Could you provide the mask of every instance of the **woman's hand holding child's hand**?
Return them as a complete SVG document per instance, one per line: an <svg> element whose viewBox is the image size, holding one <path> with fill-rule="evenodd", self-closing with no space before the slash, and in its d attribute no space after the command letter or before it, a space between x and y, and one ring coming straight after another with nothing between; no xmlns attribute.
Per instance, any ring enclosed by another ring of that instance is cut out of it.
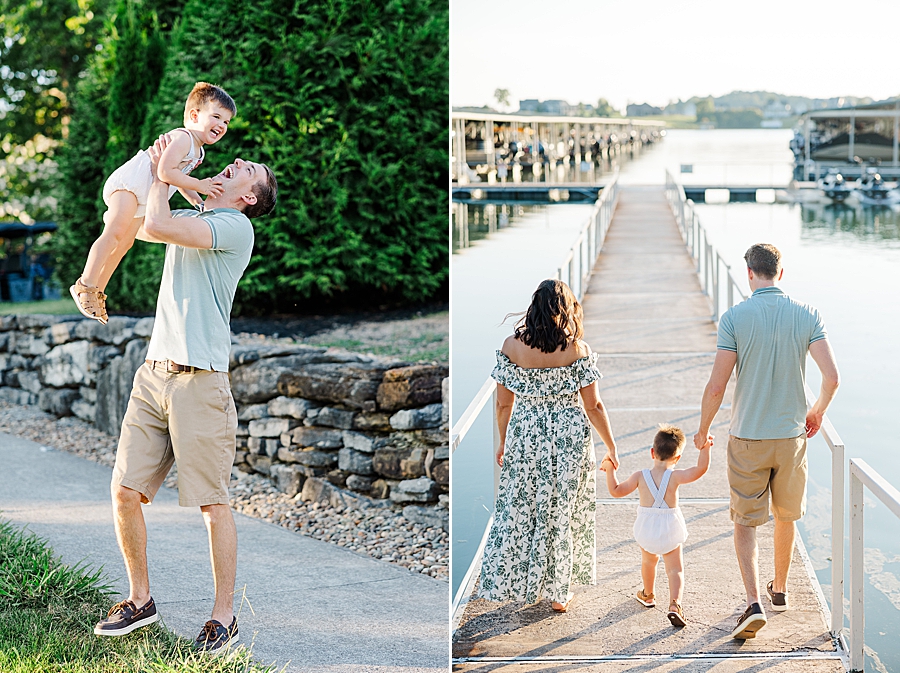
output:
<svg viewBox="0 0 900 673"><path fill-rule="evenodd" d="M608 453L601 462L600 469L605 472L608 471L607 464L611 467L613 472L617 469L616 465L610 457Z"/></svg>

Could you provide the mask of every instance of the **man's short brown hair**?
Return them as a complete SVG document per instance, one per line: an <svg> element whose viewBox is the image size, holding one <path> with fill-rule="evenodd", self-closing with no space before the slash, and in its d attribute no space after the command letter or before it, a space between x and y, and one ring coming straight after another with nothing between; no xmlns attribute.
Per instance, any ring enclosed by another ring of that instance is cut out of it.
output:
<svg viewBox="0 0 900 673"><path fill-rule="evenodd" d="M260 164L265 171L265 177L252 186L252 190L258 199L255 204L247 205L243 211L244 215L251 219L269 214L274 209L277 199L277 194L278 188L276 179L273 171L266 164Z"/></svg>
<svg viewBox="0 0 900 673"><path fill-rule="evenodd" d="M684 433L681 429L675 426L666 424L661 424L653 442L653 446L656 458L660 460L665 461L681 455L686 442Z"/></svg>
<svg viewBox="0 0 900 673"><path fill-rule="evenodd" d="M190 110L195 109L201 109L206 105L212 102L216 102L224 108L230 111L233 116L237 114L236 105L232 97L219 86L203 82L197 82L192 89L186 101L184 115L186 124Z"/></svg>
<svg viewBox="0 0 900 673"><path fill-rule="evenodd" d="M745 254L744 258L749 269L757 276L764 279L771 280L777 277L781 270L781 253L773 244L761 243L752 245Z"/></svg>

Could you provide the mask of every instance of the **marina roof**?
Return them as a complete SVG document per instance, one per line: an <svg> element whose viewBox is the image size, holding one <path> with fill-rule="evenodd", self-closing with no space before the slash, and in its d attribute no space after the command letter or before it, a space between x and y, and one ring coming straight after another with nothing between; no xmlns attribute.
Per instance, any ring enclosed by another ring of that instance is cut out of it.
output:
<svg viewBox="0 0 900 673"><path fill-rule="evenodd" d="M618 118L596 117L560 116L540 115L520 115L491 112L458 111L454 110L451 114L452 119L458 119L476 121L493 121L497 123L511 122L516 123L561 123L590 125L594 124L613 125L625 125L664 128L667 124L662 121L639 119L626 117Z"/></svg>
<svg viewBox="0 0 900 673"><path fill-rule="evenodd" d="M835 108L808 111L801 115L801 119L843 118L858 117L856 118L873 117L880 117L880 118L900 116L900 98L895 98L864 105L851 107Z"/></svg>

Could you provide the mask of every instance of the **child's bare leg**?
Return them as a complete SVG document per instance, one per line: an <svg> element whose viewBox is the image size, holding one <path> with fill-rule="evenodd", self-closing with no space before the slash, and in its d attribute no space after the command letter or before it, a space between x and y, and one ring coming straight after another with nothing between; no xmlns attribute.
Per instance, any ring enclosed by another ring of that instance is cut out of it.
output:
<svg viewBox="0 0 900 673"><path fill-rule="evenodd" d="M109 200L108 209L104 216L105 225L102 233L92 246L81 278L84 285L105 289L110 277L124 255L131 247L140 225L140 219L135 224L135 216L138 206L137 197L131 192L120 190L113 193Z"/></svg>
<svg viewBox="0 0 900 673"><path fill-rule="evenodd" d="M654 591L656 575L656 570L659 559L659 555L652 554L641 548L642 557L641 568L641 572L643 584L643 594L648 597L653 595Z"/></svg>
<svg viewBox="0 0 900 673"><path fill-rule="evenodd" d="M663 559L668 579L670 598L670 602L675 601L680 605L682 602L684 578L683 565L682 547L680 544L677 548L663 555Z"/></svg>
<svg viewBox="0 0 900 673"><path fill-rule="evenodd" d="M145 218L141 217L133 219L126 236L115 249L102 266L98 283L101 290L105 290L112 275L118 267L125 255L133 246L137 234Z"/></svg>

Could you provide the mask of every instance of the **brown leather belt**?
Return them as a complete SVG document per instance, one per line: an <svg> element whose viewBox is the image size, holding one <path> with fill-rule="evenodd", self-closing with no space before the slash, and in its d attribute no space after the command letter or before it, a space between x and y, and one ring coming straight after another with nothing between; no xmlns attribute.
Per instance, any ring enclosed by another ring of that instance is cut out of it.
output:
<svg viewBox="0 0 900 673"><path fill-rule="evenodd" d="M156 361L148 359L144 361L150 366L151 369L161 368L170 373L193 373L197 371L209 371L198 367L182 365L176 363L170 360L164 361Z"/></svg>

